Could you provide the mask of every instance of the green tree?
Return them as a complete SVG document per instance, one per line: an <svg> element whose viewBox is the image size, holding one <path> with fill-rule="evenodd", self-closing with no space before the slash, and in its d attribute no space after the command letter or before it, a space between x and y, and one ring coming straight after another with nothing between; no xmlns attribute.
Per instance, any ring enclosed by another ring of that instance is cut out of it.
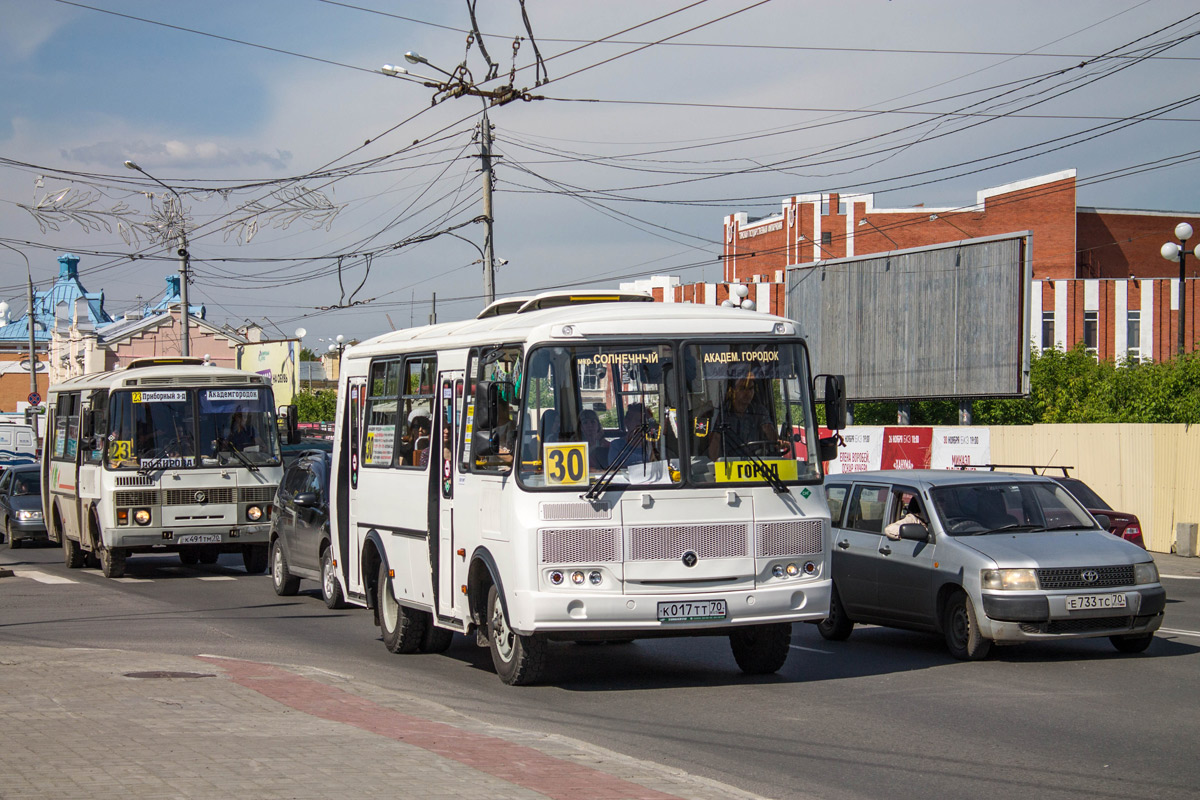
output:
<svg viewBox="0 0 1200 800"><path fill-rule="evenodd" d="M337 405L337 392L333 390L320 390L313 392L304 390L295 395L295 403L299 422L330 422L334 421Z"/></svg>

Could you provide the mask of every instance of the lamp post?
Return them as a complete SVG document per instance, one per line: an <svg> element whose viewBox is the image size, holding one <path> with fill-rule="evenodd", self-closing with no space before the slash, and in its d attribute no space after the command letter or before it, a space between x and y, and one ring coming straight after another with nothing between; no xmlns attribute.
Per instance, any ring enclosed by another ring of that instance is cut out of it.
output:
<svg viewBox="0 0 1200 800"><path fill-rule="evenodd" d="M748 299L749 291L749 287L739 284L729 286L730 297L723 301L721 305L726 308L736 308L747 311L752 311L756 310L756 303L752 300Z"/></svg>
<svg viewBox="0 0 1200 800"><path fill-rule="evenodd" d="M293 398L292 402L295 403L295 398L299 391L299 366L302 362L301 357L303 349L303 339L307 332L305 328L300 327L295 330L295 336L299 345L298 350L295 355L295 360L293 366L294 375L293 390ZM311 392L311 364L310 366L310 394Z"/></svg>
<svg viewBox="0 0 1200 800"><path fill-rule="evenodd" d="M1185 266L1187 251L1186 241L1193 235L1193 228L1189 223L1181 222L1174 229L1175 236L1179 240L1178 244L1171 242L1164 243L1160 249L1162 257L1169 261L1178 261L1179 265L1178 291L1179 299L1179 313L1177 351L1177 355L1181 356L1185 350L1186 309L1185 288ZM1200 259L1200 244L1194 250L1196 257Z"/></svg>
<svg viewBox="0 0 1200 800"><path fill-rule="evenodd" d="M189 311L188 292L189 266L189 255L187 246L186 227L184 223L182 199L174 189L149 173L132 160L127 160L123 163L127 168L141 173L160 185L172 194L177 202L180 216L180 245L177 252L180 262L181 340L180 355L187 358L190 354Z"/></svg>
<svg viewBox="0 0 1200 800"><path fill-rule="evenodd" d="M336 358L338 366L338 376L340 379L340 363L343 351L345 350L344 337L342 334L337 334L333 342L329 344L328 351L331 355L336 353Z"/></svg>
<svg viewBox="0 0 1200 800"><path fill-rule="evenodd" d="M38 363L36 357L34 300L34 295L30 264L28 259L23 252L7 244L0 243L4 247L18 253L25 261L27 268L27 276L28 325L29 331L28 344L29 348L30 394L33 395L37 393L37 385L36 372Z"/></svg>

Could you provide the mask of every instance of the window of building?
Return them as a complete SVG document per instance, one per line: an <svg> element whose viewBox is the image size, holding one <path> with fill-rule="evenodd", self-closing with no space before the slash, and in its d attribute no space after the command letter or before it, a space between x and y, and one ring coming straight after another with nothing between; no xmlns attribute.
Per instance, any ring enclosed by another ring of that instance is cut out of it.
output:
<svg viewBox="0 0 1200 800"><path fill-rule="evenodd" d="M1085 348L1089 354L1096 355L1098 351L1098 311L1084 311L1084 322L1083 335Z"/></svg>
<svg viewBox="0 0 1200 800"><path fill-rule="evenodd" d="M838 214L841 216L845 216L847 212L847 202L839 197L838 208Z"/></svg>
<svg viewBox="0 0 1200 800"><path fill-rule="evenodd" d="M821 210L820 212L822 216L828 216L830 212L830 205L829 198L827 195L822 197L821 204Z"/></svg>
<svg viewBox="0 0 1200 800"><path fill-rule="evenodd" d="M1141 360L1141 354L1140 329L1141 325L1140 310L1130 310L1127 314L1126 341L1127 341L1127 359L1132 362Z"/></svg>
<svg viewBox="0 0 1200 800"><path fill-rule="evenodd" d="M832 244L832 233L827 231L821 233L821 245L828 245Z"/></svg>
<svg viewBox="0 0 1200 800"><path fill-rule="evenodd" d="M1042 326L1041 330L1042 346L1043 351L1055 348L1055 333L1054 318L1055 316L1053 311L1043 311L1042 316Z"/></svg>

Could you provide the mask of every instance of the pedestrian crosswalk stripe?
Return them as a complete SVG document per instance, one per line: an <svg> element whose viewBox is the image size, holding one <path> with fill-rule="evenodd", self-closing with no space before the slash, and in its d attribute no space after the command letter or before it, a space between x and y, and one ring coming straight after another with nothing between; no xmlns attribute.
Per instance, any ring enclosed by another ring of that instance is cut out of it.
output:
<svg viewBox="0 0 1200 800"><path fill-rule="evenodd" d="M14 576L19 577L28 578L44 584L74 584L78 582L71 579L34 570L13 570Z"/></svg>
<svg viewBox="0 0 1200 800"><path fill-rule="evenodd" d="M231 576L203 576L198 579L204 581L232 581L237 579Z"/></svg>

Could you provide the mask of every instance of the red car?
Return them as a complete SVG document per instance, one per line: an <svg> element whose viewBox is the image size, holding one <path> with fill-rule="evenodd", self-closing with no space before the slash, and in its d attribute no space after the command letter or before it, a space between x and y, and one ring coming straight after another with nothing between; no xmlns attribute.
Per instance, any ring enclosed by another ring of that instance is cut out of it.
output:
<svg viewBox="0 0 1200 800"><path fill-rule="evenodd" d="M1137 516L1131 513L1116 511L1086 484L1077 478L1070 477L1069 471L1072 467L1063 466L1047 467L1037 467L1030 465L987 465L992 471L999 469L1003 470L1028 469L1035 474L1044 474L1047 469L1061 470L1062 476L1048 475L1044 476L1057 482L1069 491L1090 513L1107 517L1109 521L1109 532L1145 549L1141 525Z"/></svg>

